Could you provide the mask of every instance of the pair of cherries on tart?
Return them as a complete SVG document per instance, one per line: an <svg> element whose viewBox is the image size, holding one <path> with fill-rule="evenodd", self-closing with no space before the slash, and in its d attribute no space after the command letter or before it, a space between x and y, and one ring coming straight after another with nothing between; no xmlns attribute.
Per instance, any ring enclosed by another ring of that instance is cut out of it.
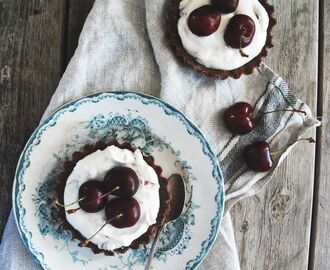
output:
<svg viewBox="0 0 330 270"><path fill-rule="evenodd" d="M118 166L109 170L102 181L94 180L89 180L82 184L79 189L78 194L79 199L77 201L67 205L63 205L58 202L56 204L62 207L67 207L79 202L79 208L67 210L67 214L73 214L80 209L89 213L95 213L105 208L105 213L107 221L104 226L108 223L117 228L123 228L130 227L136 224L140 217L140 205L133 197L137 191L139 186L139 182L138 177L134 170L128 167L122 166ZM117 196L109 201L108 200L108 195Z"/></svg>
<svg viewBox="0 0 330 270"><path fill-rule="evenodd" d="M221 18L222 14L226 14L234 12L236 10L240 0L212 0L211 5L205 5L198 8L191 12L188 18L188 24L189 28L193 34L203 37L208 36L214 33L218 28L221 22ZM237 14L232 17L229 22L225 31L224 35L224 39L227 45L233 48L240 49L241 56L247 57L247 55L241 50L246 47L252 42L255 32L255 24L251 17L243 14Z"/></svg>

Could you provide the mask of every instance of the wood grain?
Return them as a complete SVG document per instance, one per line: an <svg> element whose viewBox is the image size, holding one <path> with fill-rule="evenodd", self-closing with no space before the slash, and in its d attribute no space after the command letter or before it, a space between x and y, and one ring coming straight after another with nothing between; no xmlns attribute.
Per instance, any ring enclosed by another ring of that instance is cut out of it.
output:
<svg viewBox="0 0 330 270"><path fill-rule="evenodd" d="M319 139L316 163L317 168L316 173L316 178L313 220L313 241L311 247L311 256L310 269L330 269L330 215L329 211L330 207L330 122L330 67L329 63L330 59L330 1L322 1L320 10L323 17L320 23L320 65L319 65L321 72L319 79L319 107L318 109L319 113L322 117L322 125L318 133L318 141Z"/></svg>
<svg viewBox="0 0 330 270"><path fill-rule="evenodd" d="M242 269L306 269L308 265L312 207L314 174L314 146L302 143L297 145L280 167L270 183L264 190L254 197L244 200L236 205L232 210L232 214ZM318 58L318 1L303 0L295 1L288 1L272 0L275 7L275 16L279 24L275 27L275 47L265 62L285 79L298 96L308 104L314 113L316 114ZM311 132L307 135L315 135L315 132Z"/></svg>
<svg viewBox="0 0 330 270"><path fill-rule="evenodd" d="M35 0L31 1L19 0L1 0L0 5L0 38L1 42L0 51L0 166L0 239L11 207L11 190L18 158L27 140L37 125L57 85L61 75L62 41L64 10L64 0L50 1Z"/></svg>

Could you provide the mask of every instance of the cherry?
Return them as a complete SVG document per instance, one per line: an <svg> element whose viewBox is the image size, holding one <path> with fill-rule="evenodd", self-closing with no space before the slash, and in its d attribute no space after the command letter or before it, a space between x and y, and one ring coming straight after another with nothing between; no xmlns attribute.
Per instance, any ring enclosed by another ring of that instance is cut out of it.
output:
<svg viewBox="0 0 330 270"><path fill-rule="evenodd" d="M131 197L137 192L139 184L139 180L137 175L134 170L128 167L122 166L118 166L109 170L106 174L104 178L104 183L106 191L114 190L118 186L117 190L113 191L112 194L121 197L126 198Z"/></svg>
<svg viewBox="0 0 330 270"><path fill-rule="evenodd" d="M246 134L252 131L254 127L253 116L253 110L252 106L248 103L244 102L239 102L226 109L224 116L224 121L227 128L231 131L236 134Z"/></svg>
<svg viewBox="0 0 330 270"><path fill-rule="evenodd" d="M235 11L236 10L239 3L239 0L212 0L212 4L220 9L221 12L225 14L231 13Z"/></svg>
<svg viewBox="0 0 330 270"><path fill-rule="evenodd" d="M140 217L140 207L137 201L133 198L115 198L110 201L107 205L105 211L107 220L92 236L85 240L79 243L79 246L84 247L88 245L92 238L96 236L107 224L111 224L113 226L117 228L123 228L130 227L136 224Z"/></svg>
<svg viewBox="0 0 330 270"><path fill-rule="evenodd" d="M264 141L258 141L251 145L247 146L244 152L244 158L247 165L250 169L256 171L261 172L265 172L270 170L273 165L273 162L270 151L270 147L268 143Z"/></svg>
<svg viewBox="0 0 330 270"><path fill-rule="evenodd" d="M63 205L56 200L57 205L64 208L72 205L79 202L79 208L67 210L67 213L72 214L81 209L89 213L94 213L99 211L104 208L107 201L107 196L118 189L118 187L113 189L108 192L105 191L105 187L103 183L97 180L88 180L81 185L79 189L78 194L79 199L76 201L67 205Z"/></svg>
<svg viewBox="0 0 330 270"><path fill-rule="evenodd" d="M261 172L266 172L270 170L273 166L273 158L285 152L287 148L291 146L298 141L307 141L310 143L316 143L312 138L302 138L304 139L299 139L280 149L276 151L271 152L269 143L262 141L258 141L246 147L243 156L248 168L254 171Z"/></svg>
<svg viewBox="0 0 330 270"><path fill-rule="evenodd" d="M79 198L84 198L84 200L79 201L79 205L81 209L85 211L90 213L94 213L99 211L104 208L107 201L105 196L101 196L106 193L105 192L105 188L102 182L101 182L97 180L89 180L81 185L79 189Z"/></svg>
<svg viewBox="0 0 330 270"><path fill-rule="evenodd" d="M117 228L123 228L130 227L136 224L140 217L140 206L138 202L133 198L116 198L114 199L110 200L105 209L105 213L108 220L112 220L109 223L113 226Z"/></svg>
<svg viewBox="0 0 330 270"><path fill-rule="evenodd" d="M254 22L249 16L241 14L238 14L231 18L228 24L224 34L224 39L226 43L230 46L234 48L240 49L240 52L243 57L249 57L242 51L242 47L243 49L251 43L255 33L255 26Z"/></svg>
<svg viewBox="0 0 330 270"><path fill-rule="evenodd" d="M205 5L198 8L191 12L188 18L188 25L190 29L195 35L200 36L208 36L215 32L218 28L220 24L221 20L221 14L219 10L213 6L207 5Z"/></svg>
<svg viewBox="0 0 330 270"><path fill-rule="evenodd" d="M283 109L285 110L277 110L265 112L261 112L254 115L252 106L246 102L238 102L231 106L232 107L227 108L224 114L224 121L226 126L229 130L235 134L245 134L249 133L254 129L255 125L255 120L263 115L278 112L288 111L301 113L306 114L305 111L293 109L291 110Z"/></svg>

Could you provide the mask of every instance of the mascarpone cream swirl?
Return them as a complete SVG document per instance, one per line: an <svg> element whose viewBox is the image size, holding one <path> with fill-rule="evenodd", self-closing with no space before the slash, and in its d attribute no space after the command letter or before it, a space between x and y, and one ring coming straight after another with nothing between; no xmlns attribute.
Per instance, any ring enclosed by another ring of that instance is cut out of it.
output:
<svg viewBox="0 0 330 270"><path fill-rule="evenodd" d="M240 0L237 8L233 13L225 14L221 13L221 22L219 27L215 32L208 36L200 37L192 33L188 25L188 18L190 13L194 10L202 6L211 4L211 0L184 0L180 2L180 17L177 24L178 30L183 46L188 53L194 57L196 61L208 68L227 70L232 70L243 66L257 56L262 50L266 42L267 36L267 31L269 23L269 17L267 12L258 0ZM224 34L227 26L231 18L238 14L243 14L251 17L255 24L255 34L251 43L242 50L250 57L242 57L238 49L228 46L224 40Z"/></svg>
<svg viewBox="0 0 330 270"><path fill-rule="evenodd" d="M139 179L139 187L134 197L140 205L141 214L139 220L134 226L120 229L108 224L97 234L90 240L101 249L108 250L113 250L125 246L129 246L133 241L146 232L149 226L156 223L156 219L159 211L160 204L158 176L152 167L147 164L143 158L142 154L138 149L133 152L126 149L121 149L115 146L108 146L106 149L97 151L87 156L78 162L67 180L64 193L64 203L69 204L77 200L79 188L83 183L89 180L94 179L102 181L107 171L116 166L126 166L132 168L136 173ZM91 237L106 221L105 210L103 209L96 213L88 213L82 210L78 211L73 214L66 213L66 218L69 223L86 238ZM70 207L66 207L65 211L79 207L78 202Z"/></svg>

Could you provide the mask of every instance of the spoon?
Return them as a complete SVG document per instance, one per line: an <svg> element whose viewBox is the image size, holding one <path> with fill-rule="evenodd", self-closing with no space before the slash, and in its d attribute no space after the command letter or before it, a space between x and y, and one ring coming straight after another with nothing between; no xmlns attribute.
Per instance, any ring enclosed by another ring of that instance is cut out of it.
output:
<svg viewBox="0 0 330 270"><path fill-rule="evenodd" d="M148 270L150 268L152 259L153 259L155 250L161 233L167 224L179 218L183 211L185 203L185 196L186 194L185 189L185 185L182 177L178 174L172 174L168 179L168 189L171 196L170 203L169 201L170 206L170 210L168 215L165 221L162 225L157 232L153 241L149 256L145 266L144 270Z"/></svg>

